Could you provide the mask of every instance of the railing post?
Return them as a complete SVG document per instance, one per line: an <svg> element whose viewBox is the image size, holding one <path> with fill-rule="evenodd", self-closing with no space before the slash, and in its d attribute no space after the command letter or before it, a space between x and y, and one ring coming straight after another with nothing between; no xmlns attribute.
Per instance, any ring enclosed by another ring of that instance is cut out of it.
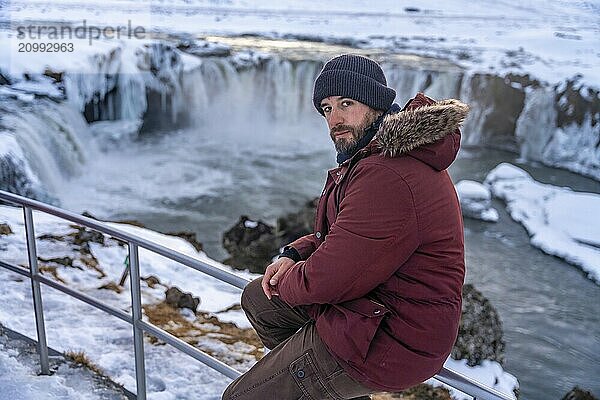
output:
<svg viewBox="0 0 600 400"><path fill-rule="evenodd" d="M41 374L46 375L50 375L49 366L48 349L47 345L43 312L43 306L39 281L36 279L39 275L35 237L32 210L28 207L23 205L25 226L26 232L26 240L27 244L29 265L31 274L31 280L35 318L36 320L38 354L40 355Z"/></svg>
<svg viewBox="0 0 600 400"><path fill-rule="evenodd" d="M138 400L146 400L146 380L144 354L143 337L143 331L139 323L142 319L141 295L139 269L139 260L138 247L136 244L129 242L129 262L131 294L132 302L133 324L134 349L136 376L136 391Z"/></svg>

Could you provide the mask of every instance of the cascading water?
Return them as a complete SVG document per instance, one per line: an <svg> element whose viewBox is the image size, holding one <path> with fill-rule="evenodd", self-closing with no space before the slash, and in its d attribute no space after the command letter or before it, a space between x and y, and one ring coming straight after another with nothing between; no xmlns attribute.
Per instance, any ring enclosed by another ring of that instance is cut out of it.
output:
<svg viewBox="0 0 600 400"><path fill-rule="evenodd" d="M248 134L276 141L287 139L271 135L273 121L281 122L287 131L293 126L301 130L321 125L312 110L311 94L313 80L322 65L322 60L292 60L279 57L240 53L229 57L194 57L163 43L152 43L137 47L117 47L91 58L90 70L62 73L66 101L58 103L37 100L26 107L20 107L14 99L4 102L2 127L6 131L17 132L17 142L23 155L18 163L5 164L3 186L24 194L55 195L58 183L77 174L85 162L85 152L93 151L96 141L103 150L109 149L106 141L116 144L137 138L141 131L146 136L151 136L153 131L167 132L178 127L215 133L224 126L235 126L242 142ZM389 83L398 93L397 100L401 105L419 90L435 98L459 97L471 104L472 110L464 126L463 145L489 146L518 151L523 158L569 169L598 179L600 175L599 125L593 122L593 109L588 111L582 123L572 122L557 128L558 110L556 88L540 86L520 86L513 81L486 75L470 75L457 68L422 68L417 64L409 65L383 61ZM28 185L8 183L8 168L21 169L17 175L27 177ZM81 116L82 112L89 122L101 120L121 122L96 124L91 133ZM569 103L564 95L559 101Z"/></svg>
<svg viewBox="0 0 600 400"><path fill-rule="evenodd" d="M0 157L5 164L2 172L3 178L0 183L20 193L33 196L45 200L50 200L56 196L56 189L61 182L78 174L87 161L97 151L88 126L81 113L66 103L58 103L44 98L26 105L19 101L4 100L0 108L3 117L0 123ZM18 169L11 171L7 170L11 166Z"/></svg>

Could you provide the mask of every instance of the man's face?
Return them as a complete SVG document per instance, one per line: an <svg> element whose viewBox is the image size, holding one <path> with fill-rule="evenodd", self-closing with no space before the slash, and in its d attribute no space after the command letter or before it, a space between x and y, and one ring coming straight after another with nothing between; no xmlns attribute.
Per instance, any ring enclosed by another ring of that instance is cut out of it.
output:
<svg viewBox="0 0 600 400"><path fill-rule="evenodd" d="M349 98L338 96L331 96L321 100L321 107L328 125L331 138L334 143L337 152L345 152L352 148L365 134L365 130L375 121L380 113L368 106L355 100Z"/></svg>

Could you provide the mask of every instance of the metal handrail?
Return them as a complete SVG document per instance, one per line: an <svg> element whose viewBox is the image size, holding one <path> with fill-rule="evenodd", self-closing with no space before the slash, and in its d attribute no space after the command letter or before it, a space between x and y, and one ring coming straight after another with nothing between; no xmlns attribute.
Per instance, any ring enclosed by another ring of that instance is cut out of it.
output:
<svg viewBox="0 0 600 400"><path fill-rule="evenodd" d="M131 324L133 328L137 399L146 400L146 378L143 345L143 332L149 333L232 379L242 374L238 371L152 324L142 320L138 249L141 247L156 253L225 282L242 289L248 284L250 280L224 270L215 262L198 260L148 240L112 227L105 223L83 216L31 199L0 190L0 200L23 207L30 271L1 261L0 267L28 277L31 281L37 333L37 344L42 374L49 374L48 350L45 331L40 282ZM102 303L93 298L40 275L37 264L36 245L32 209L61 218L100 232L128 243L130 280L132 301L132 315ZM489 387L473 379L444 366L434 378L439 381L476 399L489 400L515 400L511 396Z"/></svg>

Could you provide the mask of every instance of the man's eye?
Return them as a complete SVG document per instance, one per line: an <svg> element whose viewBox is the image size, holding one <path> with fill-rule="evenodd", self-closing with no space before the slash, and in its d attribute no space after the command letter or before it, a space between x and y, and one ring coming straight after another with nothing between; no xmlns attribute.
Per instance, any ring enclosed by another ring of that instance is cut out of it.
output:
<svg viewBox="0 0 600 400"><path fill-rule="evenodd" d="M330 112L331 108L332 107L323 107L322 109L324 113L326 113Z"/></svg>
<svg viewBox="0 0 600 400"><path fill-rule="evenodd" d="M343 101L342 104L344 107L348 107L348 106L352 105L352 102L347 100L345 101Z"/></svg>

